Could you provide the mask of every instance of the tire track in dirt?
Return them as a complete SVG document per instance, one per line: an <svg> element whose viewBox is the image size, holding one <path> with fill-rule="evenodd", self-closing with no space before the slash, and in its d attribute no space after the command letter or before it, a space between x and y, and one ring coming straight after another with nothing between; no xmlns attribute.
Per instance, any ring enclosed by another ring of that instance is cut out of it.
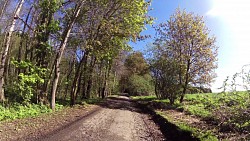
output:
<svg viewBox="0 0 250 141"><path fill-rule="evenodd" d="M42 139L42 141L52 141L56 140L61 141L109 141L115 140L124 141L157 141L164 140L164 137L161 132L158 126L152 121L150 116L141 112L140 109L136 108L136 104L132 102L126 97L118 97L120 98L109 99L101 105L101 109L93 114L75 123L64 129L59 131L52 135L49 135Z"/></svg>

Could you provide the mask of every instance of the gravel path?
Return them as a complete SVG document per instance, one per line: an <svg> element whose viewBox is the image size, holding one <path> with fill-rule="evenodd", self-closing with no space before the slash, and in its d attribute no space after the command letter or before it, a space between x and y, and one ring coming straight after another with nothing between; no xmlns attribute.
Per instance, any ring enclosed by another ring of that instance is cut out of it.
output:
<svg viewBox="0 0 250 141"><path fill-rule="evenodd" d="M152 141L157 140L155 141L165 140L158 126L151 120L150 116L142 113L140 109L136 108L135 104L126 97L120 97L118 98L108 99L106 103L102 105L102 108L98 111L64 129L59 131L52 135L49 135L45 138L43 138L43 141L76 141L136 141Z"/></svg>

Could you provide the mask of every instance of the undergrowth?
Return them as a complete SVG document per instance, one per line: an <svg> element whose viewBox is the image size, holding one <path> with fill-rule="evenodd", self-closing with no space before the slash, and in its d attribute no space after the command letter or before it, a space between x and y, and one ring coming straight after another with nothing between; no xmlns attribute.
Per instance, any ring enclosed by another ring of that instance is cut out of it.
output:
<svg viewBox="0 0 250 141"><path fill-rule="evenodd" d="M165 114L161 112L158 112L156 113L160 115L169 121L170 122L176 125L180 130L184 131L191 132L193 137L199 138L202 141L218 141L217 137L210 131L203 131L197 128L192 127L184 122L174 119Z"/></svg>
<svg viewBox="0 0 250 141"><path fill-rule="evenodd" d="M0 121L2 121L18 119L29 117L34 117L44 113L50 113L53 111L46 105L30 104L26 106L24 106L19 104L15 104L11 106L6 108L0 105ZM56 104L56 110L59 110L63 108L63 106L58 104Z"/></svg>

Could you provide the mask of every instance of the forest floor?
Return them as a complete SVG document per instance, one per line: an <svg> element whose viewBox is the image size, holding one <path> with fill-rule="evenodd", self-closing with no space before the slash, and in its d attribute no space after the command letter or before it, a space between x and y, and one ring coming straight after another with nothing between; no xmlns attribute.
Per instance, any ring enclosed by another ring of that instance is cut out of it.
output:
<svg viewBox="0 0 250 141"><path fill-rule="evenodd" d="M38 117L22 119L19 119L11 121L7 121L0 123L0 141L9 140L16 140L20 141L25 140L37 140L52 141L56 140L65 141L71 140L98 141L107 141L111 140L128 141L156 141L167 140L171 141L176 139L167 138L165 134L161 131L162 129L162 125L158 125L157 120L154 116L150 115L147 111L139 106L134 102L127 97L123 96L120 96L116 98L109 98L103 102L97 105L90 105L86 107L80 106L76 106L72 108L67 108L57 112L42 115Z"/></svg>

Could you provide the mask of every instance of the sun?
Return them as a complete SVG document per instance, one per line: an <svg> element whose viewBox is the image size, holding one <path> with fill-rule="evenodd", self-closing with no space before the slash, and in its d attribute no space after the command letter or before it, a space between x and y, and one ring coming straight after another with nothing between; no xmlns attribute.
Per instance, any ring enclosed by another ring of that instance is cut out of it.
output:
<svg viewBox="0 0 250 141"><path fill-rule="evenodd" d="M208 16L213 16L221 18L223 20L229 25L233 28L237 30L241 29L242 30L246 30L242 28L244 28L249 26L250 24L250 0L213 0L213 8L209 11L207 13Z"/></svg>
<svg viewBox="0 0 250 141"><path fill-rule="evenodd" d="M234 36L234 40L243 46L248 46L249 48L249 42L248 42L250 39L249 32L250 34L250 0L213 0L213 8L209 11L207 13L208 16L217 17L223 21L229 29Z"/></svg>
<svg viewBox="0 0 250 141"><path fill-rule="evenodd" d="M219 37L222 43L220 47L220 52L221 58L218 58L224 68L220 68L218 75L219 76L217 82L220 83L225 79L224 76L225 75L231 76L233 74L240 71L241 67L244 65L249 64L250 48L250 11L250 0L212 0L212 7L207 13L208 18L217 18L220 23L218 27L222 29ZM224 62L230 62L230 65L227 63Z"/></svg>

